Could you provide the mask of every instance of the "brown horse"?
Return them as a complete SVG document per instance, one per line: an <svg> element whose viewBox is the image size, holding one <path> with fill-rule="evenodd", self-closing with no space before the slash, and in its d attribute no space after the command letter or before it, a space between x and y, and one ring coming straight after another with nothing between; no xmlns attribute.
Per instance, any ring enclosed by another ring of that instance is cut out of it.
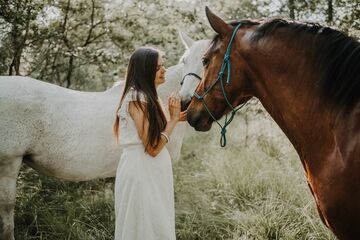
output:
<svg viewBox="0 0 360 240"><path fill-rule="evenodd" d="M203 58L204 76L195 92L199 98L193 97L188 108L188 121L197 131L206 131L210 129L213 122L229 112L231 108L244 103L252 97L258 98L292 143L301 159L310 189L314 197L322 220L334 233L340 239L360 239L360 43L338 31L314 24L289 22L284 20L256 21L245 21L226 23L207 8L206 13L211 26L217 33ZM225 53L234 32L230 55L231 67L228 73L228 66L223 73L223 79L229 79L229 83L223 82L224 89L218 77ZM241 24L238 30L233 29Z"/></svg>

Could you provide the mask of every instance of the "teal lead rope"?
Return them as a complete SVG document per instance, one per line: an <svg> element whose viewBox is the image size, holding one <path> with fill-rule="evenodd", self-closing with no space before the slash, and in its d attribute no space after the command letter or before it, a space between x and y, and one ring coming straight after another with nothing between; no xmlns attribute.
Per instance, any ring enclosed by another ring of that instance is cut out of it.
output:
<svg viewBox="0 0 360 240"><path fill-rule="evenodd" d="M230 74L231 74L231 70L230 55L231 47L235 37L238 30L241 26L240 22L235 28L233 32L232 36L229 42L226 52L225 51L224 59L217 77L216 81L214 81L212 85L206 90L202 96L198 95L195 91L194 96L200 101L201 101L203 105L213 120L218 124L221 129L221 133L220 144L221 147L225 147L227 143L226 136L227 129L226 131L226 129L233 119L237 111L241 109L245 104L245 103L241 104L239 107L235 108L233 107L227 97L224 86L223 77L226 67L227 69L227 77L226 84L229 84L231 79ZM226 114L225 119L224 125L221 125L219 122L213 115L206 104L204 100L204 98L214 86L220 80L222 92L225 100L227 104L230 108L231 110L231 114L229 120L228 118L228 114Z"/></svg>

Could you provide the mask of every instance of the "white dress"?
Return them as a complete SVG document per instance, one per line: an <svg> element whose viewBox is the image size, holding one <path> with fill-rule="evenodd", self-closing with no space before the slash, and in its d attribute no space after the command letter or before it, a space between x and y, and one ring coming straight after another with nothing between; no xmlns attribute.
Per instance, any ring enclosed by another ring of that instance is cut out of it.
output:
<svg viewBox="0 0 360 240"><path fill-rule="evenodd" d="M118 114L120 118L120 144L123 148L123 152L117 169L115 185L115 240L175 240L175 225L174 202L173 177L171 159L168 151L165 146L155 158L144 152L144 146L138 134L135 124L128 111L129 102L136 100L135 90L130 89L124 99ZM144 95L140 94L140 100L145 101Z"/></svg>

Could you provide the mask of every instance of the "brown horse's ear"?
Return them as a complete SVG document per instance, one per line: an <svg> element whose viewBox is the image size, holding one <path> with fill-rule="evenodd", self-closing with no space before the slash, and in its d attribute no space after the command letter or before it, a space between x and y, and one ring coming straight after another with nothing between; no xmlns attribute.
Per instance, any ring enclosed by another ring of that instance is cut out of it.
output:
<svg viewBox="0 0 360 240"><path fill-rule="evenodd" d="M231 31L231 28L227 23L210 11L210 10L207 6L205 7L206 15L210 24L214 31L220 34L221 35L225 35Z"/></svg>

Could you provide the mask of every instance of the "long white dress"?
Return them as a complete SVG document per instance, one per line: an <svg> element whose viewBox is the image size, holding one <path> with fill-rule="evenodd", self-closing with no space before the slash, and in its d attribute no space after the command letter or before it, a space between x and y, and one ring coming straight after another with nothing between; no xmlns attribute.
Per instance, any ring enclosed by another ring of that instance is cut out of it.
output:
<svg viewBox="0 0 360 240"><path fill-rule="evenodd" d="M115 185L115 240L175 240L175 225L174 202L173 177L171 159L168 151L166 147L155 157L151 156L144 151L144 146L138 134L135 124L128 111L129 102L136 99L135 90L130 89L124 99L118 114L120 118L120 143L123 147L123 152L117 169ZM145 101L143 95L139 94L141 101Z"/></svg>

